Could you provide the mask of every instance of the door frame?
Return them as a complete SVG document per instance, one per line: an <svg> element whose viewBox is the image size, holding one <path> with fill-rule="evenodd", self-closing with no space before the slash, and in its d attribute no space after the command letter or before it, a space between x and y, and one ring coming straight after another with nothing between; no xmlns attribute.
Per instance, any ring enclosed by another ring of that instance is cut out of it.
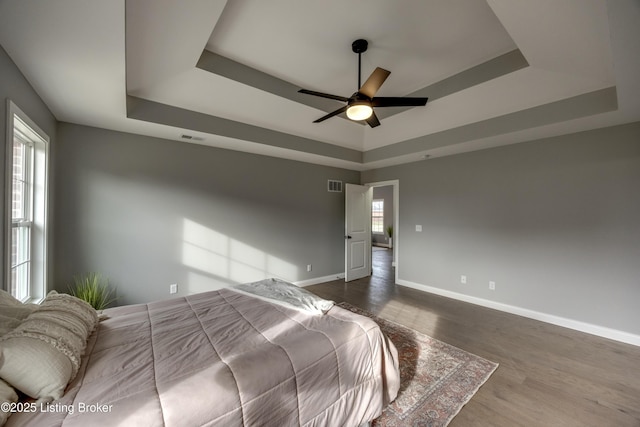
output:
<svg viewBox="0 0 640 427"><path fill-rule="evenodd" d="M393 246L393 259L392 264L395 268L395 283L398 283L399 271L400 238L399 215L399 189L400 183L398 179L393 180L381 181L362 184L372 188L376 187L391 186L393 187L393 210L394 218L393 225L394 229ZM370 240L371 236L369 236Z"/></svg>

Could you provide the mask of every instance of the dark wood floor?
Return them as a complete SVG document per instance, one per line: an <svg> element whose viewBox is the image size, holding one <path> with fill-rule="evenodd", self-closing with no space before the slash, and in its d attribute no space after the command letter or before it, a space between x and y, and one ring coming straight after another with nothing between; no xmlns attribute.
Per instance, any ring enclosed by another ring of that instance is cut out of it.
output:
<svg viewBox="0 0 640 427"><path fill-rule="evenodd" d="M499 368L451 423L451 427L485 426L640 426L640 348L525 318L395 285L390 250L375 250L374 255L374 273L371 277L347 283L340 280L307 287L311 291L323 297L338 302L345 301L500 364Z"/></svg>

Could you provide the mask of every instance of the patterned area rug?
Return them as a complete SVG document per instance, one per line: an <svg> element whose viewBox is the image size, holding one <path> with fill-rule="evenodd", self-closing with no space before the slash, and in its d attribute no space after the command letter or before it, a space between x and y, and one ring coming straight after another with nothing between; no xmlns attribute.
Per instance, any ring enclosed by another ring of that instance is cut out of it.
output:
<svg viewBox="0 0 640 427"><path fill-rule="evenodd" d="M372 422L372 426L398 427L419 426L446 426L486 381L497 368L498 364L469 353L394 322L380 318L364 310L343 302L339 306L351 311L371 318L379 324L382 330L391 340L398 349L401 384L397 399L386 408L381 416Z"/></svg>

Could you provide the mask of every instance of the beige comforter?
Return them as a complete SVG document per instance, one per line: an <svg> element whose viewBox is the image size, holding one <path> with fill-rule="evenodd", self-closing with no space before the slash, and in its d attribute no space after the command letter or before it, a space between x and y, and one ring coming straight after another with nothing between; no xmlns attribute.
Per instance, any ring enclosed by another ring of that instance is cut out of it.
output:
<svg viewBox="0 0 640 427"><path fill-rule="evenodd" d="M215 291L154 303L121 307L107 310L108 317L90 338L80 371L60 400L39 406L37 413L16 413L9 418L7 426L29 425L72 426L198 426L209 425L232 426L357 426L378 416L387 403L395 398L399 385L397 351L372 320L334 306L326 315L310 315L225 289Z"/></svg>

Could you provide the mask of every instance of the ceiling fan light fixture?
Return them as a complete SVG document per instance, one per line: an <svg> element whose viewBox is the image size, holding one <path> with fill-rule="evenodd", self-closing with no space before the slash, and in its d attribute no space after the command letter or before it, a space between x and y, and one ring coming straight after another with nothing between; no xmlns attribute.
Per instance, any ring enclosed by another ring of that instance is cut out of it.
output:
<svg viewBox="0 0 640 427"><path fill-rule="evenodd" d="M372 115L373 111L372 107L367 103L360 103L356 104L350 105L346 112L347 117L352 120L356 121L360 121L368 119Z"/></svg>
<svg viewBox="0 0 640 427"><path fill-rule="evenodd" d="M361 85L361 54L367 50L368 42L363 39L358 39L352 43L352 49L354 53L358 54L358 90L349 98L341 96L303 89L299 89L298 92L306 94L339 101L347 104L342 107L327 114L312 122L315 123L320 123L332 117L346 113L347 118L354 121L366 121L368 125L372 128L379 126L380 122L375 113L373 107L377 108L382 107L407 107L424 106L429 98L401 97L376 97L376 94L391 72L377 66L369 76L365 82Z"/></svg>

